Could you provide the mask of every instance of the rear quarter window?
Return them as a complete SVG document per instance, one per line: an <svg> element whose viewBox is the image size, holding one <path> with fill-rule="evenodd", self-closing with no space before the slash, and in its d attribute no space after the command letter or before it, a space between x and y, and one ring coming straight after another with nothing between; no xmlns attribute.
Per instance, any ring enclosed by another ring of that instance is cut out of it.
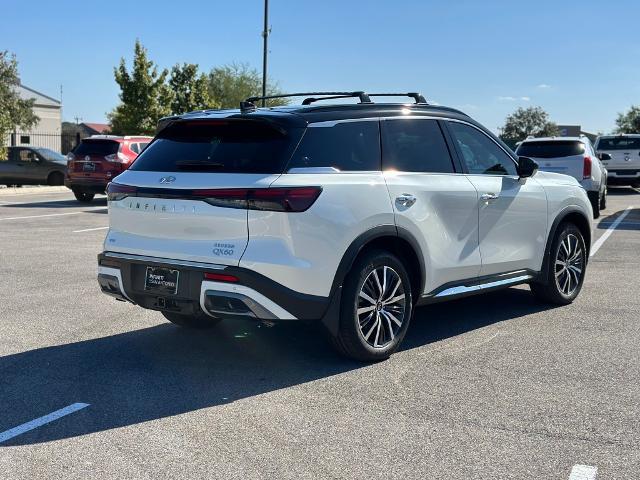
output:
<svg viewBox="0 0 640 480"><path fill-rule="evenodd" d="M246 120L229 121L199 121L183 122L168 126L140 154L130 169L141 171L176 172L252 173L281 173L303 129L290 129L286 131L265 122Z"/></svg>
<svg viewBox="0 0 640 480"><path fill-rule="evenodd" d="M563 141L541 142L532 141L522 143L517 149L517 154L522 156L540 158L559 158L571 156L583 155L585 152L585 146L582 142L576 141Z"/></svg>
<svg viewBox="0 0 640 480"><path fill-rule="evenodd" d="M379 121L349 121L335 124L331 126L312 126L308 127L287 168L324 167L332 167L342 171L381 171L380 156Z"/></svg>

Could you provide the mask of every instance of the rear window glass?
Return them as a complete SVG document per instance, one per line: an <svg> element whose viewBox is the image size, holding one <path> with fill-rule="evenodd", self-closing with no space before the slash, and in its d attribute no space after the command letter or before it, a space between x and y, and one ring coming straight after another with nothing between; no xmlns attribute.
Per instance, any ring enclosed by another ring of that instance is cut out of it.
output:
<svg viewBox="0 0 640 480"><path fill-rule="evenodd" d="M618 137L620 138L600 138L597 145L597 150L640 150L640 138Z"/></svg>
<svg viewBox="0 0 640 480"><path fill-rule="evenodd" d="M377 121L348 121L329 126L308 127L290 163L288 168L321 167L333 167L341 171L380 171L380 152L379 125Z"/></svg>
<svg viewBox="0 0 640 480"><path fill-rule="evenodd" d="M260 173L281 173L299 136L295 129L283 131L262 121L238 121L206 122L206 121L178 123L165 128L152 143L147 146L132 165L131 170L173 172Z"/></svg>
<svg viewBox="0 0 640 480"><path fill-rule="evenodd" d="M383 131L383 160L385 169L393 169L405 172L453 173L454 169L451 157L439 125L435 120L411 119L385 121Z"/></svg>
<svg viewBox="0 0 640 480"><path fill-rule="evenodd" d="M550 142L538 141L540 142L533 141L531 142L523 142L517 149L517 154L522 156L538 158L557 158L578 155L583 155L585 151L585 147L582 142L574 141L554 141Z"/></svg>
<svg viewBox="0 0 640 480"><path fill-rule="evenodd" d="M85 155L90 155L105 156L117 153L119 148L120 143L110 140L82 140L78 147L74 150L74 154L82 156Z"/></svg>

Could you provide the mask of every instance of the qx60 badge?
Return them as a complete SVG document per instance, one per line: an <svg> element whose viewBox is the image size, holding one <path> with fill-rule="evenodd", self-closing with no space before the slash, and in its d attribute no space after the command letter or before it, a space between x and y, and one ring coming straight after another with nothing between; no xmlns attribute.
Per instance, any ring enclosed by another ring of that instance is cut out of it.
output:
<svg viewBox="0 0 640 480"><path fill-rule="evenodd" d="M167 184L172 183L177 179L173 176L166 176L160 178L159 183L163 184Z"/></svg>

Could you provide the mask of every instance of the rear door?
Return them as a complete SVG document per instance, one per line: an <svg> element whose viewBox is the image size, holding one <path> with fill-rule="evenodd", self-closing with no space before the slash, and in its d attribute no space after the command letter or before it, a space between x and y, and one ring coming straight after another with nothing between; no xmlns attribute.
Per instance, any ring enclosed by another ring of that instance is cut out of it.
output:
<svg viewBox="0 0 640 480"><path fill-rule="evenodd" d="M426 118L395 118L382 121L382 147L383 169L394 210L396 225L411 233L420 245L424 256L426 271L425 287L423 293L430 293L449 283L477 278L481 265L478 238L478 195L476 189L461 171L457 171L438 120Z"/></svg>
<svg viewBox="0 0 640 480"><path fill-rule="evenodd" d="M450 121L447 125L458 153L468 173L467 177L476 188L480 197L478 202L479 234L479 241L482 264L480 276L489 276L523 270L540 271L542 262L547 228L547 203L545 191L534 178L520 180L517 174L515 160L495 141L477 127L462 122Z"/></svg>
<svg viewBox="0 0 640 480"><path fill-rule="evenodd" d="M115 179L115 183L137 187L135 195L109 202L110 229L105 242L105 250L158 257L228 265L237 265L248 243L247 210L247 192L252 189L268 187L279 176L299 137L301 129L281 130L262 121L190 121L167 127L145 150L128 169Z"/></svg>
<svg viewBox="0 0 640 480"><path fill-rule="evenodd" d="M518 155L530 157L538 163L540 170L549 172L565 174L573 177L580 182L583 180L584 164L584 158L587 153L585 149L585 145L580 141L574 140L565 140L535 141L525 141L518 147L517 151Z"/></svg>

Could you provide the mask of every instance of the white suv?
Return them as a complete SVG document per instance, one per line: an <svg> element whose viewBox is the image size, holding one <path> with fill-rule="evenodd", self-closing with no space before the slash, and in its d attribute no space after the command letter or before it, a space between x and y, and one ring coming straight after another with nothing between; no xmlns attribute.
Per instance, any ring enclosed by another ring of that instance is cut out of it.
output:
<svg viewBox="0 0 640 480"><path fill-rule="evenodd" d="M408 328L414 307L527 282L542 300L565 305L575 299L583 284L591 240L591 210L585 190L572 177L537 171L537 164L528 158L518 158L489 131L458 110L427 104L421 95L412 94L415 104L375 104L365 92L309 93L301 106L256 109L251 98L237 110L195 112L161 120L155 139L128 170L119 175L108 188L110 226L99 261L98 280L104 293L162 313L171 323L200 328L240 316L271 321L314 320L322 322L338 350L359 360L381 360L397 350ZM316 104L317 99L354 96L360 104Z"/></svg>
<svg viewBox="0 0 640 480"><path fill-rule="evenodd" d="M626 185L630 185L634 187L640 187L640 135L636 134L624 134L620 135L604 135L597 138L595 147L599 157L607 168L609 172L609 184Z"/></svg>
<svg viewBox="0 0 640 480"><path fill-rule="evenodd" d="M598 218L601 210L606 209L607 193L607 169L603 166L590 141L585 135L578 137L562 137L528 138L519 144L516 150L517 155L530 157L539 164L540 170L569 175L577 179L586 191L591 202L594 218Z"/></svg>

